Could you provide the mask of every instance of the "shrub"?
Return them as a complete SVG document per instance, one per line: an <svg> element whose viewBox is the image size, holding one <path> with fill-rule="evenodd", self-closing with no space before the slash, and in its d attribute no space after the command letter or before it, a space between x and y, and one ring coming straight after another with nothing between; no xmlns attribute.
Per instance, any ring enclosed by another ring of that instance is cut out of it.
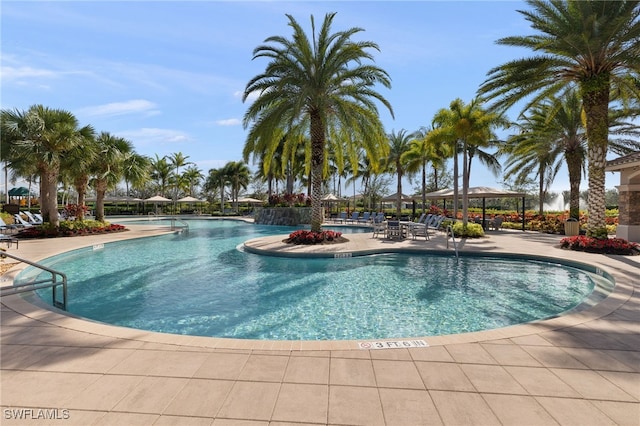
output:
<svg viewBox="0 0 640 426"><path fill-rule="evenodd" d="M578 251L605 254L630 255L636 255L640 254L640 245L620 238L597 238L579 235L581 236L576 236L563 238L560 242L561 248Z"/></svg>
<svg viewBox="0 0 640 426"><path fill-rule="evenodd" d="M288 239L284 242L292 244L321 244L325 242L333 242L337 241L341 238L342 234L341 232L331 231L330 230L317 232L313 231L303 230L298 230L291 233Z"/></svg>
<svg viewBox="0 0 640 426"><path fill-rule="evenodd" d="M93 220L86 221L61 221L60 226L56 228L48 223L38 226L33 226L22 230L17 233L16 237L25 239L32 238L46 238L63 237L78 236L94 234L99 234L126 231L125 226L118 224L111 224L107 222L101 222Z"/></svg>
<svg viewBox="0 0 640 426"><path fill-rule="evenodd" d="M468 223L466 227L464 227L462 222L457 222L453 224L452 229L455 236L461 238L478 238L484 236L484 231L481 225L473 223Z"/></svg>

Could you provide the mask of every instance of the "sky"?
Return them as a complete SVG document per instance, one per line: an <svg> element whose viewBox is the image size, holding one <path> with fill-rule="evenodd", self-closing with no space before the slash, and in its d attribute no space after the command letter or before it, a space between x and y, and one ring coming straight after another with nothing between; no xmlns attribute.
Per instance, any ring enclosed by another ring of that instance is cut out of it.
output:
<svg viewBox="0 0 640 426"><path fill-rule="evenodd" d="M82 125L92 125L98 133L104 131L130 140L139 154L155 157L182 152L206 174L209 170L240 159L248 130L241 123L249 103L242 103L243 92L250 79L264 71L268 61L263 58L253 59L253 50L271 36L292 37L286 14L290 14L311 34L310 18L313 14L318 28L327 13L336 12L333 24L334 32L355 27L364 29L353 38L377 43L381 51L373 52L375 64L389 73L393 87L377 89L393 106L395 118L382 106L379 114L387 132L403 130L410 132L429 126L436 112L457 98L470 103L490 69L512 59L530 56L530 52L494 43L499 37L533 34L528 24L517 10L527 9L526 3L511 1L299 1L295 2L273 1L2 1L0 8L1 27L0 102L3 109L25 110L35 104L71 111ZM501 187L502 176L495 177L477 161L472 168L471 186ZM552 186L553 191L568 190L568 179L563 169ZM607 188L615 186L619 177L607 172ZM404 182L404 193L411 192L415 185ZM520 110L511 110L507 115L514 120Z"/></svg>

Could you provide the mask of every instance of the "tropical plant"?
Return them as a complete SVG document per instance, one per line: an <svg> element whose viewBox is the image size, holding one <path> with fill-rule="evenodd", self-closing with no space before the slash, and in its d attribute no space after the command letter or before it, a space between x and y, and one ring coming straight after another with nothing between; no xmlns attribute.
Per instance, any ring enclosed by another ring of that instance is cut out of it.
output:
<svg viewBox="0 0 640 426"><path fill-rule="evenodd" d="M585 113L588 150L589 215L587 233L591 236L606 238L605 213L605 170L609 128L609 109L612 93L623 102L629 99L636 101L640 96L640 87L637 83L640 76L640 4L637 0L608 1L582 0L559 1L526 0L532 10L520 12L536 31L535 35L506 37L498 40L498 44L527 48L537 52L536 56L513 60L490 70L487 79L480 87L479 93L487 98L496 100L495 107L507 108L530 96L531 100L525 107L577 85Z"/></svg>
<svg viewBox="0 0 640 426"><path fill-rule="evenodd" d="M351 37L362 31L359 27L333 33L330 28L336 13L326 14L322 27L317 33L313 16L311 22L313 36L312 41L293 17L287 14L289 25L293 30L293 36L290 40L280 36L273 36L265 39L265 44L254 49L253 58L266 58L270 60L264 72L251 79L245 89L243 101L256 94L256 99L248 108L243 121L245 128L251 127L246 144L252 144L261 139L270 144L276 144L280 141L273 136L280 128L290 137L309 137L311 167L312 207L311 230L320 231L323 219L322 200L322 186L328 141L337 140L353 147L350 151L355 159L358 147L363 146L372 160L385 156L386 143L383 128L375 101L381 102L393 115L392 107L383 96L373 89L378 85L390 88L390 80L386 72L379 67L363 63L373 58L368 49L380 50L375 43L368 41L353 41ZM344 139L344 129L349 129L349 140Z"/></svg>
<svg viewBox="0 0 640 426"><path fill-rule="evenodd" d="M494 133L495 127L508 127L508 122L501 114L485 110L477 97L468 104L464 104L463 100L457 99L451 102L449 109L440 109L434 118L435 127L431 135L434 141L448 144L453 147L454 157L454 200L458 199L457 183L459 170L458 163L458 153L462 152L463 159L462 188L462 218L465 226L468 220L468 193L472 158L478 153L482 153L481 157L486 164L491 165L490 169L495 173L498 169L495 158L489 160L490 155L479 149L495 144L496 137ZM454 204L454 214L457 214L456 202Z"/></svg>
<svg viewBox="0 0 640 426"><path fill-rule="evenodd" d="M91 169L99 154L97 145L94 140L95 136L93 129L87 128L81 139L71 148L63 158L61 165L61 177L63 181L68 180L73 186L77 193L77 204L81 206L85 206L85 199L91 175ZM78 221L84 220L85 209L80 209L75 216Z"/></svg>
<svg viewBox="0 0 640 426"><path fill-rule="evenodd" d="M406 156L410 149L412 140L417 136L413 133L407 134L407 130L403 129L396 133L393 131L388 135L389 141L389 154L386 160L386 164L387 168L391 174L395 174L397 178L396 209L396 214L399 219L401 214L402 204L402 180L407 170L407 161Z"/></svg>
<svg viewBox="0 0 640 426"><path fill-rule="evenodd" d="M227 177L231 186L231 194L234 205L234 209L238 212L238 202L239 194L241 189L246 189L250 180L250 171L247 165L243 162L232 161L226 164L224 168L226 177Z"/></svg>
<svg viewBox="0 0 640 426"><path fill-rule="evenodd" d="M155 153L155 159L152 159L150 164L151 170L151 179L154 180L157 188L156 191L159 195L165 196L169 194L167 194L167 190L172 172L172 165L168 162L166 157L160 157Z"/></svg>
<svg viewBox="0 0 640 426"><path fill-rule="evenodd" d="M93 165L93 176L92 183L96 193L96 202L95 211L96 221L104 222L104 200L107 190L116 186L123 176L125 161L127 154L133 152L133 146L131 142L123 138L114 136L107 132L101 132L99 136L95 139L98 149L99 155Z"/></svg>
<svg viewBox="0 0 640 426"><path fill-rule="evenodd" d="M54 227L59 226L59 220L57 198L57 187L60 176L60 169L63 158L74 146L80 143L94 131L90 126L80 128L78 121L72 113L59 109L53 109L40 105L33 105L27 111L13 110L2 110L0 114L0 131L2 135L3 147L8 146L7 151L3 150L3 159L8 160L11 167L30 174L37 173L40 179L40 204L44 221L50 223Z"/></svg>

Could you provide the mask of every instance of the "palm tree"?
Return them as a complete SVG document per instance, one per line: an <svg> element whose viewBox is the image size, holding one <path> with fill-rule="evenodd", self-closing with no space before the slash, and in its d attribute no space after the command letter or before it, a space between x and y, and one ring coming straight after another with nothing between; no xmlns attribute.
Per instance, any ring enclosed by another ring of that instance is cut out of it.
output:
<svg viewBox="0 0 640 426"><path fill-rule="evenodd" d="M67 111L49 108L42 105L33 105L27 111L13 110L3 110L0 114L0 123L3 140L9 147L6 157L18 169L36 171L40 179L40 197L41 209L44 220L55 227L59 227L59 217L57 207L57 188L62 160L69 151L92 133L92 129L88 126L80 128L77 120L74 115Z"/></svg>
<svg viewBox="0 0 640 426"><path fill-rule="evenodd" d="M78 195L77 203L80 207L85 205L85 198L88 187L91 174L91 169L98 155L98 147L94 140L95 136L93 129L87 128L83 138L66 154L61 165L61 175L72 183ZM84 209L78 209L76 212L76 220L84 220Z"/></svg>
<svg viewBox="0 0 640 426"><path fill-rule="evenodd" d="M125 157L123 161L123 178L125 182L126 190L126 196L129 197L129 183L134 188L139 188L144 187L151 178L151 159L135 152L125 153Z"/></svg>
<svg viewBox="0 0 640 426"><path fill-rule="evenodd" d="M199 168L194 165L190 165L184 172L183 175L188 185L188 195L193 196L197 187L198 187L202 179L204 179L204 176Z"/></svg>
<svg viewBox="0 0 640 426"><path fill-rule="evenodd" d="M133 146L131 142L123 138L114 136L106 132L101 132L96 139L96 143L98 147L99 155L94 163L93 171L94 173L93 183L96 193L96 207L95 212L96 220L104 222L104 200L107 190L114 188L123 176L124 170L124 162L128 153L133 152Z"/></svg>
<svg viewBox="0 0 640 426"><path fill-rule="evenodd" d="M426 210L427 174L427 164L432 163L433 167L435 187L431 190L438 190L438 169L442 167L446 158L451 156L449 146L445 144L438 144L431 136L431 131L423 127L415 133L416 138L412 140L409 150L405 155L407 171L410 173L421 171L421 182L422 208L423 214Z"/></svg>
<svg viewBox="0 0 640 426"><path fill-rule="evenodd" d="M390 88L390 79L385 71L373 65L367 65L363 62L374 59L367 49L379 50L375 43L367 41L352 41L351 37L363 30L358 28L332 33L330 28L336 13L326 14L322 28L316 33L314 17L311 17L313 40L309 39L301 27L291 15L287 15L293 35L291 40L276 35L266 39L264 44L254 49L254 59L264 57L270 60L264 72L250 80L245 89L243 102L256 93L258 98L249 107L244 118L244 128L251 127L247 140L248 145L261 138L265 138L269 143L279 143L272 135L280 128L290 137L302 137L309 134L312 185L312 207L311 230L320 232L323 219L321 195L328 135L338 134L341 128L348 128L356 137L344 142L363 146L372 158L384 157L386 141L375 101L381 102L393 115L391 104L374 89L377 84Z"/></svg>
<svg viewBox="0 0 640 426"><path fill-rule="evenodd" d="M458 182L458 153L462 151L463 158L462 189L463 225L466 226L468 218L468 191L470 178L471 160L477 153L481 153L481 157L488 164L493 165L492 172L497 169L495 157L490 160L491 156L480 149L493 144L496 138L493 129L497 127L506 127L508 123L500 113L485 111L480 101L477 97L468 104L459 99L452 101L449 108L440 110L434 118L434 122L437 126L432 132L431 136L435 141L451 144L454 152L454 206L456 206ZM454 207L454 214L457 214L457 207Z"/></svg>
<svg viewBox="0 0 640 426"><path fill-rule="evenodd" d="M220 209L221 213L224 213L224 199L225 187L229 182L228 169L225 167L221 167L223 168L210 169L204 186L205 191L210 193L219 190L220 192Z"/></svg>
<svg viewBox="0 0 640 426"><path fill-rule="evenodd" d="M250 180L250 171L247 165L243 162L232 161L226 164L224 168L227 177L231 185L231 189L232 201L233 201L235 210L238 211L238 198L241 189L246 189Z"/></svg>
<svg viewBox="0 0 640 426"><path fill-rule="evenodd" d="M498 44L528 48L540 53L536 56L510 61L489 71L488 78L479 89L479 93L490 99L497 99L496 107L507 108L533 94L533 99L529 105L574 86L578 88L585 114L588 151L588 179L589 185L587 234L599 238L607 238L605 219L605 170L609 128L609 108L611 93L631 99L640 97L640 87L637 83L640 73L640 3L636 0L609 1L581 0L562 1L526 0L533 11L520 11L538 33L530 36L514 36L497 40Z"/></svg>
<svg viewBox="0 0 640 426"><path fill-rule="evenodd" d="M167 193L167 189L169 182L172 170L171 164L167 161L166 157L160 157L155 153L155 159L151 159L151 178L156 182L157 188L157 192L164 197Z"/></svg>
<svg viewBox="0 0 640 426"><path fill-rule="evenodd" d="M173 180L175 188L174 195L174 202L178 197L178 193L181 188L180 183L184 181L181 178L180 171L180 167L191 164L191 162L186 161L190 156L186 156L180 152L176 152L178 153L173 153L168 156L168 161L170 162L171 166L175 168L173 175Z"/></svg>
<svg viewBox="0 0 640 426"><path fill-rule="evenodd" d="M386 160L387 167L391 173L396 175L397 179L396 210L397 217L400 218L402 205L402 179L407 170L406 164L407 164L406 156L411 147L411 143L416 134L413 133L407 134L405 129L401 129L396 135L395 131L388 135L389 141L389 154Z"/></svg>
<svg viewBox="0 0 640 426"><path fill-rule="evenodd" d="M527 183L529 178L533 173L538 179L539 203L539 215L544 214L544 202L550 186L555 178L562 164L559 160L562 152L561 144L556 144L554 139L550 136L546 109L541 106L534 106L528 115L523 114L515 125L521 131L509 137L506 142L500 149L500 153L508 155L505 165L505 179L515 178L516 185Z"/></svg>

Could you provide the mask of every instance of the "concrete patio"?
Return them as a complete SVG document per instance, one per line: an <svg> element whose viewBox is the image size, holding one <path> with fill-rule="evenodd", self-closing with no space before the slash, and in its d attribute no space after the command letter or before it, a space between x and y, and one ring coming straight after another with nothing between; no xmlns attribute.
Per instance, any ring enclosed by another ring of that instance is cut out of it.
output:
<svg viewBox="0 0 640 426"><path fill-rule="evenodd" d="M0 352L2 424L135 425L454 425L640 425L640 257L607 256L567 251L558 248L559 236L517 231L491 231L486 238L462 242L460 251L533 254L579 261L596 266L614 276L617 285L607 299L592 308L549 320L488 331L448 336L406 336L425 340L430 347L375 350L362 350L355 341L265 341L222 339L161 334L91 322L40 306L29 297L9 296L2 299ZM350 243L317 247L283 245L279 236L247 242L252 250L291 256L318 249L330 255L402 248L419 251L447 250L445 236L439 232L429 240L388 241L368 234L349 234ZM167 229L130 225L131 231L119 234L19 242L7 251L34 261L68 250L109 241L159 234ZM5 286L23 267L20 263L0 278Z"/></svg>

